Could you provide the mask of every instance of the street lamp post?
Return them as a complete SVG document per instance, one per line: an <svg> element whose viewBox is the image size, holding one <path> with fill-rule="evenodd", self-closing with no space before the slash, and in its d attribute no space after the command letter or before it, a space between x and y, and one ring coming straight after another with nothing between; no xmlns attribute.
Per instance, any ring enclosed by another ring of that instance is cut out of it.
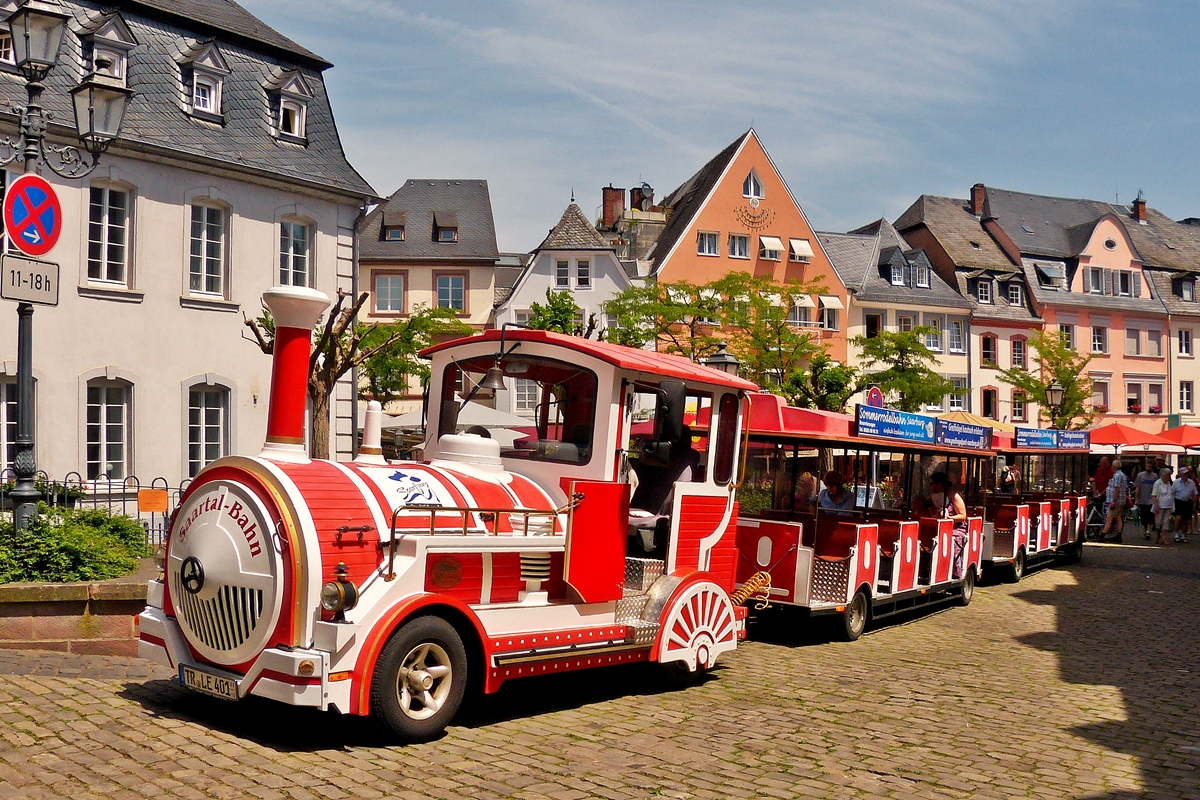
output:
<svg viewBox="0 0 1200 800"><path fill-rule="evenodd" d="M706 366L720 370L734 376L737 375L741 362L735 355L727 351L727 343L721 342L718 346L718 350L712 355L706 358L701 359L701 363Z"/></svg>
<svg viewBox="0 0 1200 800"><path fill-rule="evenodd" d="M26 81L27 99L26 107L16 109L20 119L18 137L0 137L0 166L16 160L23 161L24 173L37 173L39 162L63 178L82 178L94 169L101 155L118 133L131 92L116 79L93 72L71 91L78 137L89 157L83 156L75 144L57 145L46 142L47 122L51 117L41 106L45 77L55 65L69 16L57 0L20 0L7 21L11 30L15 65ZM17 434L14 463L16 485L11 494L14 506L14 525L24 530L36 515L39 493L35 486L36 465L33 417L34 405L32 370L32 303L20 302L18 308L17 387Z"/></svg>
<svg viewBox="0 0 1200 800"><path fill-rule="evenodd" d="M1056 380L1046 387L1046 403L1051 412L1051 427L1057 430L1057 414L1063 403L1065 388Z"/></svg>

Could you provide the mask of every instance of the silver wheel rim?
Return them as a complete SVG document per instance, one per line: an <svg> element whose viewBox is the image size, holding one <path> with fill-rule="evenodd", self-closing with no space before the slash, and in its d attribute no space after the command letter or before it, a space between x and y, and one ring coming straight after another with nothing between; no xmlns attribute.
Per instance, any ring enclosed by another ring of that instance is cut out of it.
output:
<svg viewBox="0 0 1200 800"><path fill-rule="evenodd" d="M968 601L972 598L974 586L974 574L969 570L964 577L963 590L963 598Z"/></svg>
<svg viewBox="0 0 1200 800"><path fill-rule="evenodd" d="M401 711L408 717L415 720L425 720L435 715L444 705L450 693L453 681L453 674L449 655L443 647L433 642L425 642L414 647L403 659L397 679L397 695Z"/></svg>
<svg viewBox="0 0 1200 800"><path fill-rule="evenodd" d="M865 601L860 594L853 599L851 606L851 630L857 633L862 631L865 627Z"/></svg>

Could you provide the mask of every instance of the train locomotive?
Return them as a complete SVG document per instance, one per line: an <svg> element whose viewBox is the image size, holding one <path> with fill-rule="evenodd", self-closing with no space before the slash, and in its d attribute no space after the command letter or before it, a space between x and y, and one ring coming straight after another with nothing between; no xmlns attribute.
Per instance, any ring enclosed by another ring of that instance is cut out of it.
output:
<svg viewBox="0 0 1200 800"><path fill-rule="evenodd" d="M539 331L501 329L433 346L423 461L387 462L380 453L378 408L369 411L359 458L346 463L308 459L304 439L311 331L328 306L326 295L304 288L279 287L263 295L276 323L266 442L260 454L215 460L189 485L172 520L157 579L150 582L147 608L139 617L139 655L176 669L183 686L231 701L255 694L294 705L376 717L407 742L436 737L454 717L469 689L492 693L510 679L633 662L656 662L675 678L687 680L709 669L745 635L745 610L734 595L738 506L736 499L748 381L677 357ZM517 390L532 414L529 429L510 441L458 432L457 413L478 392ZM706 429L693 431L684 424L685 409L705 410Z"/></svg>

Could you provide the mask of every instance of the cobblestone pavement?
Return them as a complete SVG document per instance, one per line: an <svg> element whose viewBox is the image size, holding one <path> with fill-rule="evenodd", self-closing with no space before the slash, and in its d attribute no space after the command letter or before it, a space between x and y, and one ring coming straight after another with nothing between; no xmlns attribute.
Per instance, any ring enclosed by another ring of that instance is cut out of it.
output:
<svg viewBox="0 0 1200 800"><path fill-rule="evenodd" d="M877 628L855 644L834 643L811 632L797 634L795 618L755 626L754 637L703 685L670 692L652 683L649 670L632 667L513 683L453 727L442 741L412 748L386 746L368 722L258 701L229 704L192 694L169 682L165 671L136 659L0 653L0 797L59 798L182 796L191 798L444 797L583 798L853 797L872 798L1200 798L1200 625L1200 544L1167 549L1090 545L1082 565L1033 573L1019 585L984 586L968 609L956 608Z"/></svg>

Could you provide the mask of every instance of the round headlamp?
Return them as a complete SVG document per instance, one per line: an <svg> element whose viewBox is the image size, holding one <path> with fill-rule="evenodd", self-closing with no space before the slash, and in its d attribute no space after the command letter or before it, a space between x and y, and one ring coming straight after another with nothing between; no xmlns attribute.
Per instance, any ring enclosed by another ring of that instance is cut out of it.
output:
<svg viewBox="0 0 1200 800"><path fill-rule="evenodd" d="M356 587L347 577L348 569L344 562L340 562L335 569L335 579L324 584L321 591L320 602L323 609L336 615L340 618L344 612L353 608L356 604L358 597L358 591Z"/></svg>
<svg viewBox="0 0 1200 800"><path fill-rule="evenodd" d="M160 544L155 548L154 555L154 560L155 566L159 573L164 573L167 559L167 550L165 544Z"/></svg>

